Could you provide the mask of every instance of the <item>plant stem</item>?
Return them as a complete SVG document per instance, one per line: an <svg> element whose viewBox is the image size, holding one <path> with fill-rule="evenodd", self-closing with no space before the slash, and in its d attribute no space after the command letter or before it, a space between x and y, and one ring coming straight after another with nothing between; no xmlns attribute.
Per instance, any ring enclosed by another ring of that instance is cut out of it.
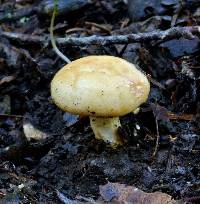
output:
<svg viewBox="0 0 200 204"><path fill-rule="evenodd" d="M57 11L57 0L54 0L54 8L51 20L50 29L50 37L52 46L57 55L61 58L67 63L69 63L72 61L62 53L58 48L55 41L54 36L53 29L54 31L54 24L55 18Z"/></svg>

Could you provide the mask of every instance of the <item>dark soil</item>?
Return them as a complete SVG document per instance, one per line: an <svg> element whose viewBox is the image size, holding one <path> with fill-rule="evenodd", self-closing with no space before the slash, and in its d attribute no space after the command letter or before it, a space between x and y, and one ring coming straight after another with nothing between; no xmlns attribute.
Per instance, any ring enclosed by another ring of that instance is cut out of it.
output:
<svg viewBox="0 0 200 204"><path fill-rule="evenodd" d="M109 181L133 185L147 192L161 191L170 194L176 199L196 196L200 196L200 71L199 67L200 55L199 39L188 40L184 39L175 39L167 42L155 41L138 44L123 45L72 47L61 47L62 52L72 60L85 56L97 54L104 54L118 56L139 65L142 70L151 76L151 92L148 100L137 115L130 114L121 118L122 128L119 130L126 142L124 146L114 149L102 142L95 139L87 118L78 119L73 125L69 126L67 116L52 103L49 89L51 80L54 75L65 63L54 53L51 46L44 47L39 45L22 43L0 37L0 192L0 198L5 200L14 199L16 203L61 203L56 193L56 189L69 198L75 198L78 194L86 197L97 198L99 194L99 185L105 184ZM114 33L124 33L151 31L158 29L168 29L177 10L144 17L133 23L129 17L126 4L119 0L106 0L98 1L93 0L90 4L76 12L56 17L55 34L60 36L69 35L77 36L102 35L110 35ZM1 30L28 34L43 35L49 32L50 16L38 13L34 13L29 16L15 20L2 22L0 26ZM180 11L175 26L199 25L200 7L191 5ZM16 2L12 0L1 1L0 16L9 13L26 6L30 8L39 6L30 0ZM27 123L32 124L35 128L45 133L46 137L40 140L27 140L22 127ZM159 143L156 151L156 142L159 138Z"/></svg>

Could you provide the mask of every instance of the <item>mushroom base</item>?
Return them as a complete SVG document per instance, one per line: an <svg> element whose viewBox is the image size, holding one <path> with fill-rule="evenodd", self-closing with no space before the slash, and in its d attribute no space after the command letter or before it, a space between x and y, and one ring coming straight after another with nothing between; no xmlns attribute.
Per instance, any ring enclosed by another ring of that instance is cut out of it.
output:
<svg viewBox="0 0 200 204"><path fill-rule="evenodd" d="M99 117L90 117L90 123L92 128L95 135L95 138L100 140L104 140L105 142L110 143L112 147L115 147L122 144L122 141L118 133L118 128L121 126L120 121L118 117L107 118Z"/></svg>

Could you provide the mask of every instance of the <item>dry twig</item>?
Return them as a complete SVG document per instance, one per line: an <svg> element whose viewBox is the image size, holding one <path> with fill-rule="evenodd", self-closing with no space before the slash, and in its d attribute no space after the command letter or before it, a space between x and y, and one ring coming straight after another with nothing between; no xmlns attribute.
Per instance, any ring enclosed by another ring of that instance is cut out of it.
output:
<svg viewBox="0 0 200 204"><path fill-rule="evenodd" d="M131 34L121 35L103 36L99 36L93 35L89 37L70 37L60 38L55 38L57 44L63 46L71 44L72 45L79 46L83 46L93 44L99 45L99 44L103 45L114 44L125 44L147 42L154 40L169 40L171 39L183 37L189 39L193 39L194 35L198 35L200 32L200 27L198 26L192 26L190 27L174 27L164 31L156 30L152 32L143 33ZM18 41L24 43L35 43L43 45L47 45L50 44L50 40L49 36L40 36L24 34L20 33L6 32L0 31L0 36L8 38L8 39Z"/></svg>
<svg viewBox="0 0 200 204"><path fill-rule="evenodd" d="M155 115L156 114L154 114L156 126L156 131L157 135L156 136L156 143L154 151L152 155L152 159L154 159L157 153L159 145L160 136L159 132L158 121Z"/></svg>

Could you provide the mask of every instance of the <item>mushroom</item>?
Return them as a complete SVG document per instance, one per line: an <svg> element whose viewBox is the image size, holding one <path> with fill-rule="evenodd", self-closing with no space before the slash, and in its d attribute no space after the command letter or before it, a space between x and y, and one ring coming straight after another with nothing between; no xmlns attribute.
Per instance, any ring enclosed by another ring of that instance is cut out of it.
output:
<svg viewBox="0 0 200 204"><path fill-rule="evenodd" d="M71 62L58 71L51 82L51 92L52 98L55 104L64 111L67 112L83 116L89 116L90 120L90 123L96 138L110 143L114 147L123 143L118 131L120 124L119 116L125 115L135 110L143 103L147 100L150 89L150 85L147 79L147 77L132 64L125 60L117 57L109 56L87 56Z"/></svg>

